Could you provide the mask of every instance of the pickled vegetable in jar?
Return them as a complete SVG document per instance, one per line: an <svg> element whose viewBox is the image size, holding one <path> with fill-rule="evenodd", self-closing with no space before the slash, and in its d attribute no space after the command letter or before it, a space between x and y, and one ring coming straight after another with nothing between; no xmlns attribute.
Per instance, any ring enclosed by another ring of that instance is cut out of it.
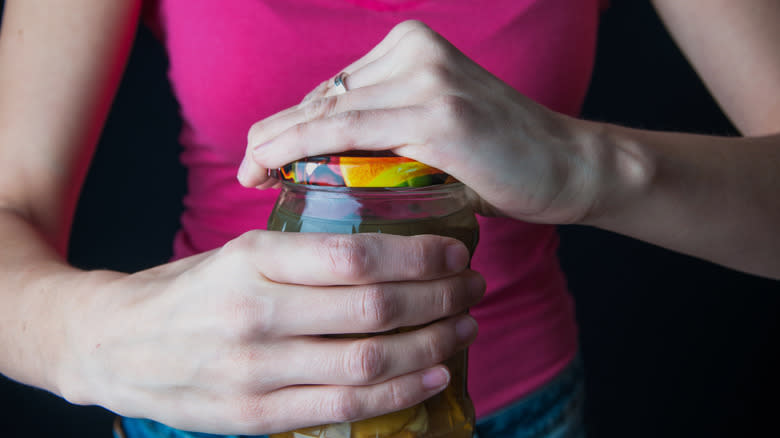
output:
<svg viewBox="0 0 780 438"><path fill-rule="evenodd" d="M473 255L478 239L478 223L467 200L464 186L445 173L415 161L396 155L354 154L313 157L294 162L272 173L283 182L282 190L268 222L268 230L288 232L365 233L384 233L408 236L423 234L433 234L451 237L462 241ZM415 406L377 417L353 422L330 424L270 435L271 438L302 438L306 437L335 438L467 438L473 435L475 417L473 405L467 391L467 351L463 350L445 362L451 374L450 384L444 391Z"/></svg>

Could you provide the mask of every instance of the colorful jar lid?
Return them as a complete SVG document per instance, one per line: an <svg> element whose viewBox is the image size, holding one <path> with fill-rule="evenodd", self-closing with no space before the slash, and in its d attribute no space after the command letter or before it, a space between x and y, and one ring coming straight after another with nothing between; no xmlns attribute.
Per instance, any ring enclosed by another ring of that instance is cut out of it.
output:
<svg viewBox="0 0 780 438"><path fill-rule="evenodd" d="M341 187L421 187L458 182L454 178L440 170L411 159L394 155L378 155L354 153L334 155L309 157L286 165L278 170L272 171L271 175L283 181L300 184Z"/></svg>

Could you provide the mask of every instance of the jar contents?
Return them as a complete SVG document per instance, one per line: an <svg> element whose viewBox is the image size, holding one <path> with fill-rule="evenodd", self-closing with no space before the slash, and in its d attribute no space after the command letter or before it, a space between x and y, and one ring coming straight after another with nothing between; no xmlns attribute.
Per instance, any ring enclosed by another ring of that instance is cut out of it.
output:
<svg viewBox="0 0 780 438"><path fill-rule="evenodd" d="M416 438L439 437L470 438L473 434L473 412L469 418L462 409L461 404L450 386L444 392L416 406L392 413L369 419L348 423L340 423L320 426L284 433L270 435L270 438L301 438L308 437L331 438Z"/></svg>
<svg viewBox="0 0 780 438"><path fill-rule="evenodd" d="M374 162L372 168L361 172L357 167L344 172L345 164L366 158L329 160L315 157L315 160L297 164L298 174L314 175L329 184L318 184L310 178L305 184L285 182L280 196L268 222L268 230L290 232L351 233L382 233L408 236L424 234L436 234L461 240L473 255L478 239L478 225L475 216L466 199L463 185L441 177L439 173L419 168L421 164L397 157L386 157L385 164ZM324 425L271 435L270 438L296 438L309 437L332 438L467 438L473 435L475 417L473 406L466 390L467 354L465 350L444 362L451 374L450 384L444 391L415 406L377 417L353 422ZM394 188L342 186L344 179L372 181L380 180L384 184L389 184L388 175L402 174L414 184L395 184ZM330 172L327 167L311 166L312 161L327 166L335 162L340 166L337 172ZM421 183L429 183L435 178L441 183L419 187ZM413 329L401 328L388 333ZM343 335L348 337L377 335Z"/></svg>
<svg viewBox="0 0 780 438"><path fill-rule="evenodd" d="M407 220L379 219L351 219L336 220L302 216L277 208L273 213L268 224L268 230L292 232L312 232L345 234L364 233L381 233L408 236L427 234L432 234L455 238L461 241L468 247L472 254L478 240L477 224L473 212L469 209L460 210L442 217Z"/></svg>

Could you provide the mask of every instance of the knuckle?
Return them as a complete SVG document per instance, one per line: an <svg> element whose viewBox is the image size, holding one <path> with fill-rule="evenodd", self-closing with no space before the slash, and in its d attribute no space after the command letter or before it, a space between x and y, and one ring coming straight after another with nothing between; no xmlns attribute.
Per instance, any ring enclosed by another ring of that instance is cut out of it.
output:
<svg viewBox="0 0 780 438"><path fill-rule="evenodd" d="M468 116L473 112L472 103L463 97L449 94L437 97L434 102L435 109L442 115L442 119L456 124L468 119Z"/></svg>
<svg viewBox="0 0 780 438"><path fill-rule="evenodd" d="M385 365L381 347L376 339L370 338L353 342L353 347L349 350L346 356L346 370L355 383L364 384L373 382L380 378L385 372Z"/></svg>
<svg viewBox="0 0 780 438"><path fill-rule="evenodd" d="M359 320L365 322L366 330L374 332L381 331L387 328L394 318L398 307L392 295L381 285L371 285L363 288L359 293L359 305L357 313Z"/></svg>
<svg viewBox="0 0 780 438"><path fill-rule="evenodd" d="M224 244L220 250L220 255L233 259L234 257L243 258L255 248L259 239L261 238L262 232L258 230L253 230L247 232L232 240L231 240Z"/></svg>
<svg viewBox="0 0 780 438"><path fill-rule="evenodd" d="M280 134L277 138L282 139L279 141L284 141L292 138L296 139L305 138L311 129L311 125L307 122L302 122L294 125L290 128Z"/></svg>
<svg viewBox="0 0 780 438"><path fill-rule="evenodd" d="M343 388L336 391L331 400L326 402L324 408L326 415L336 422L350 422L360 418L361 410L361 404L355 392L347 388Z"/></svg>
<svg viewBox="0 0 780 438"><path fill-rule="evenodd" d="M426 25L423 24L409 29L401 38L398 43L398 48L405 52L419 56L423 59L430 61L443 60L447 60L450 53L449 45L443 37Z"/></svg>
<svg viewBox="0 0 780 438"><path fill-rule="evenodd" d="M335 114L333 118L341 130L340 132L345 133L351 130L359 129L365 120L365 114L363 111L355 110L350 110Z"/></svg>
<svg viewBox="0 0 780 438"><path fill-rule="evenodd" d="M413 402L410 391L402 386L399 381L393 381L388 384L387 395L388 403L393 411L395 411L409 407Z"/></svg>
<svg viewBox="0 0 780 438"><path fill-rule="evenodd" d="M400 32L404 34L410 31L422 29L430 29L426 24L419 20L409 19L411 20L406 20L396 25L393 29L393 31Z"/></svg>
<svg viewBox="0 0 780 438"><path fill-rule="evenodd" d="M233 391L238 394L250 394L260 386L258 382L258 366L264 359L263 355L255 349L251 348L237 348L236 350L227 354L227 368L225 371L230 386Z"/></svg>
<svg viewBox="0 0 780 438"><path fill-rule="evenodd" d="M335 113L336 108L339 101L339 96L331 96L329 97L315 98L302 105L302 109L304 112L304 118L307 120L314 120L328 117Z"/></svg>
<svg viewBox="0 0 780 438"><path fill-rule="evenodd" d="M228 298L223 305L225 324L230 337L240 342L249 341L272 331L271 317L272 309L268 302L259 297L245 294L236 293L234 297Z"/></svg>
<svg viewBox="0 0 780 438"><path fill-rule="evenodd" d="M369 270L369 261L368 250L362 240L360 240L348 235L334 235L327 238L322 242L320 251L323 259L328 265L331 271L342 276L348 280L358 280L364 277Z"/></svg>
<svg viewBox="0 0 780 438"><path fill-rule="evenodd" d="M434 307L440 311L442 316L449 316L461 310L462 310L458 298L462 295L457 292L459 292L459 288L453 281L447 280L441 286L439 292L436 296L437 301Z"/></svg>
<svg viewBox="0 0 780 438"><path fill-rule="evenodd" d="M441 363L448 358L447 352L452 349L453 342L449 341L446 336L441 336L439 331L433 331L435 332L423 336L421 342L421 348L426 357L429 359L431 364Z"/></svg>
<svg viewBox="0 0 780 438"><path fill-rule="evenodd" d="M407 26L407 30L404 34L399 43L408 47L419 49L425 47L429 47L438 42L438 34L429 27L423 23L418 21L411 21Z"/></svg>
<svg viewBox="0 0 780 438"><path fill-rule="evenodd" d="M293 149L302 156L309 156L317 154L316 149L317 143L310 140L314 138L319 138L323 130L327 130L327 126L320 123L324 119L320 118L313 120L307 120L294 125L280 134L275 141L277 141L281 144L289 144L291 150Z"/></svg>
<svg viewBox="0 0 780 438"><path fill-rule="evenodd" d="M253 124L248 131L247 136L247 145L252 146L259 144L260 134L262 130L262 122L259 121Z"/></svg>
<svg viewBox="0 0 780 438"><path fill-rule="evenodd" d="M431 62L421 69L420 73L422 81L427 87L446 88L450 87L454 82L454 74L445 64L437 62Z"/></svg>
<svg viewBox="0 0 780 438"><path fill-rule="evenodd" d="M431 272L432 266L437 264L436 260L442 257L433 250L429 240L424 238L411 238L405 247L406 262L403 270L408 274L409 278L424 278Z"/></svg>
<svg viewBox="0 0 780 438"><path fill-rule="evenodd" d="M330 81L331 80L326 80L321 82L318 86L311 91L303 98L302 103L304 103L316 98L324 95Z"/></svg>
<svg viewBox="0 0 780 438"><path fill-rule="evenodd" d="M265 426L264 419L267 418L265 403L262 397L252 394L246 394L232 397L233 402L228 415L234 426L246 431L251 431L264 430Z"/></svg>

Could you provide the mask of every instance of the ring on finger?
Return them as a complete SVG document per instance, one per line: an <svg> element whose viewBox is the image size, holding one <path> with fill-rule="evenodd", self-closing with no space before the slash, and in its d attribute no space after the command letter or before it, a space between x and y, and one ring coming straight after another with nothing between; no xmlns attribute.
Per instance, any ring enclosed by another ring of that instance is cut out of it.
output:
<svg viewBox="0 0 780 438"><path fill-rule="evenodd" d="M334 87L338 94L342 94L348 91L346 84L346 79L348 75L346 72L342 72L335 76L333 83Z"/></svg>

